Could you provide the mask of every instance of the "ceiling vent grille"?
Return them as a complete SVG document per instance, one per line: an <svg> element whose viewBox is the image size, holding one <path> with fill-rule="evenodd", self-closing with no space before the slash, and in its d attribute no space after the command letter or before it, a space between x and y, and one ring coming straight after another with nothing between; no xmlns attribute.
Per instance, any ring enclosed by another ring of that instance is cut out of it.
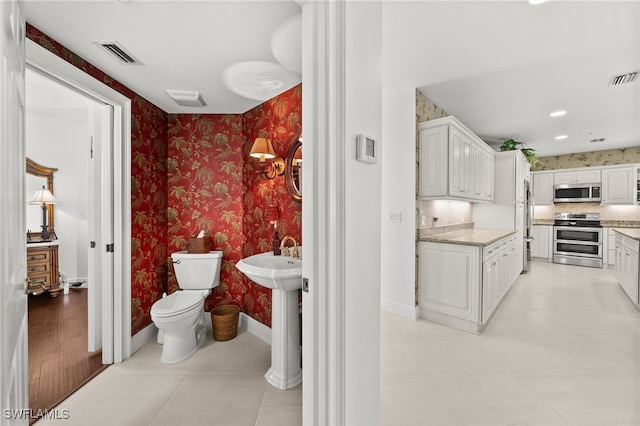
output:
<svg viewBox="0 0 640 426"><path fill-rule="evenodd" d="M96 43L119 61L125 64L142 64L136 58L121 45L115 41L98 41L94 43Z"/></svg>
<svg viewBox="0 0 640 426"><path fill-rule="evenodd" d="M167 89L166 91L168 94L178 105L188 107L202 107L207 105L198 91L175 90Z"/></svg>
<svg viewBox="0 0 640 426"><path fill-rule="evenodd" d="M598 138L590 140L590 143L602 143L607 139L605 138Z"/></svg>
<svg viewBox="0 0 640 426"><path fill-rule="evenodd" d="M616 86L624 84L633 82L637 79L640 72L640 70L635 71L631 72L625 74L613 76L609 85L610 86Z"/></svg>

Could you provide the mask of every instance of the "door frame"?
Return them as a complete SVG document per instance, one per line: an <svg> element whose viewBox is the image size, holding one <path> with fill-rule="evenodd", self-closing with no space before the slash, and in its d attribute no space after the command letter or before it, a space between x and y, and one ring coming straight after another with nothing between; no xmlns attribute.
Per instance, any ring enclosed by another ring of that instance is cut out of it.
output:
<svg viewBox="0 0 640 426"><path fill-rule="evenodd" d="M113 292L103 292L101 307L103 317L103 363L121 362L131 355L131 204L131 162L130 158L131 142L131 103L130 99L27 38L26 43L26 65L88 96L113 107L113 208L114 214Z"/></svg>

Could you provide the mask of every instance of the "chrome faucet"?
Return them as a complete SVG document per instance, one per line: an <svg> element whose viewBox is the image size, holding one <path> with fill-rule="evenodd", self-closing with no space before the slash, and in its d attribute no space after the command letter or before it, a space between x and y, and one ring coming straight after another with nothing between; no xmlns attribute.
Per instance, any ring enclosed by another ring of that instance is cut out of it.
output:
<svg viewBox="0 0 640 426"><path fill-rule="evenodd" d="M299 254L298 247L297 243L294 237L288 235L283 238L281 245L283 249L284 253L282 253L286 256L290 255L289 249L291 248L289 246L285 246L285 243L290 240L293 242L293 257L295 258L299 258Z"/></svg>

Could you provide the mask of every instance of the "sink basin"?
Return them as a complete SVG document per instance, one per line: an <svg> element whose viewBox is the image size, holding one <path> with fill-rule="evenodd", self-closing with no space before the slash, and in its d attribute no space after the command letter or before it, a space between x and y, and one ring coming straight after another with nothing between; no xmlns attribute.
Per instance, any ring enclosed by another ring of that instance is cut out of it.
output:
<svg viewBox="0 0 640 426"><path fill-rule="evenodd" d="M300 289L302 285L302 263L301 259L288 256L274 256L272 251L247 257L237 262L236 267L254 282L267 288L287 291L291 291Z"/></svg>

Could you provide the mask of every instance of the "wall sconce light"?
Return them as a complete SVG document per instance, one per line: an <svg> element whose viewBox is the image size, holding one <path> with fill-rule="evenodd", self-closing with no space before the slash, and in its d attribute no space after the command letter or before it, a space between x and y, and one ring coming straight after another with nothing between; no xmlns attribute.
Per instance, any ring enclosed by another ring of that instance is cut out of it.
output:
<svg viewBox="0 0 640 426"><path fill-rule="evenodd" d="M42 189L38 190L31 201L28 203L31 205L41 205L43 213L43 222L42 226L41 239L46 240L50 238L47 223L47 205L58 204L58 201L53 195L50 191L43 186Z"/></svg>
<svg viewBox="0 0 640 426"><path fill-rule="evenodd" d="M262 170L258 173L262 179L272 179L279 175L283 175L285 168L285 163L283 158L279 156L276 156L272 145L269 139L258 137L254 142L250 154L251 157L258 158L260 163L262 164ZM266 162L267 159L272 160L271 162Z"/></svg>

